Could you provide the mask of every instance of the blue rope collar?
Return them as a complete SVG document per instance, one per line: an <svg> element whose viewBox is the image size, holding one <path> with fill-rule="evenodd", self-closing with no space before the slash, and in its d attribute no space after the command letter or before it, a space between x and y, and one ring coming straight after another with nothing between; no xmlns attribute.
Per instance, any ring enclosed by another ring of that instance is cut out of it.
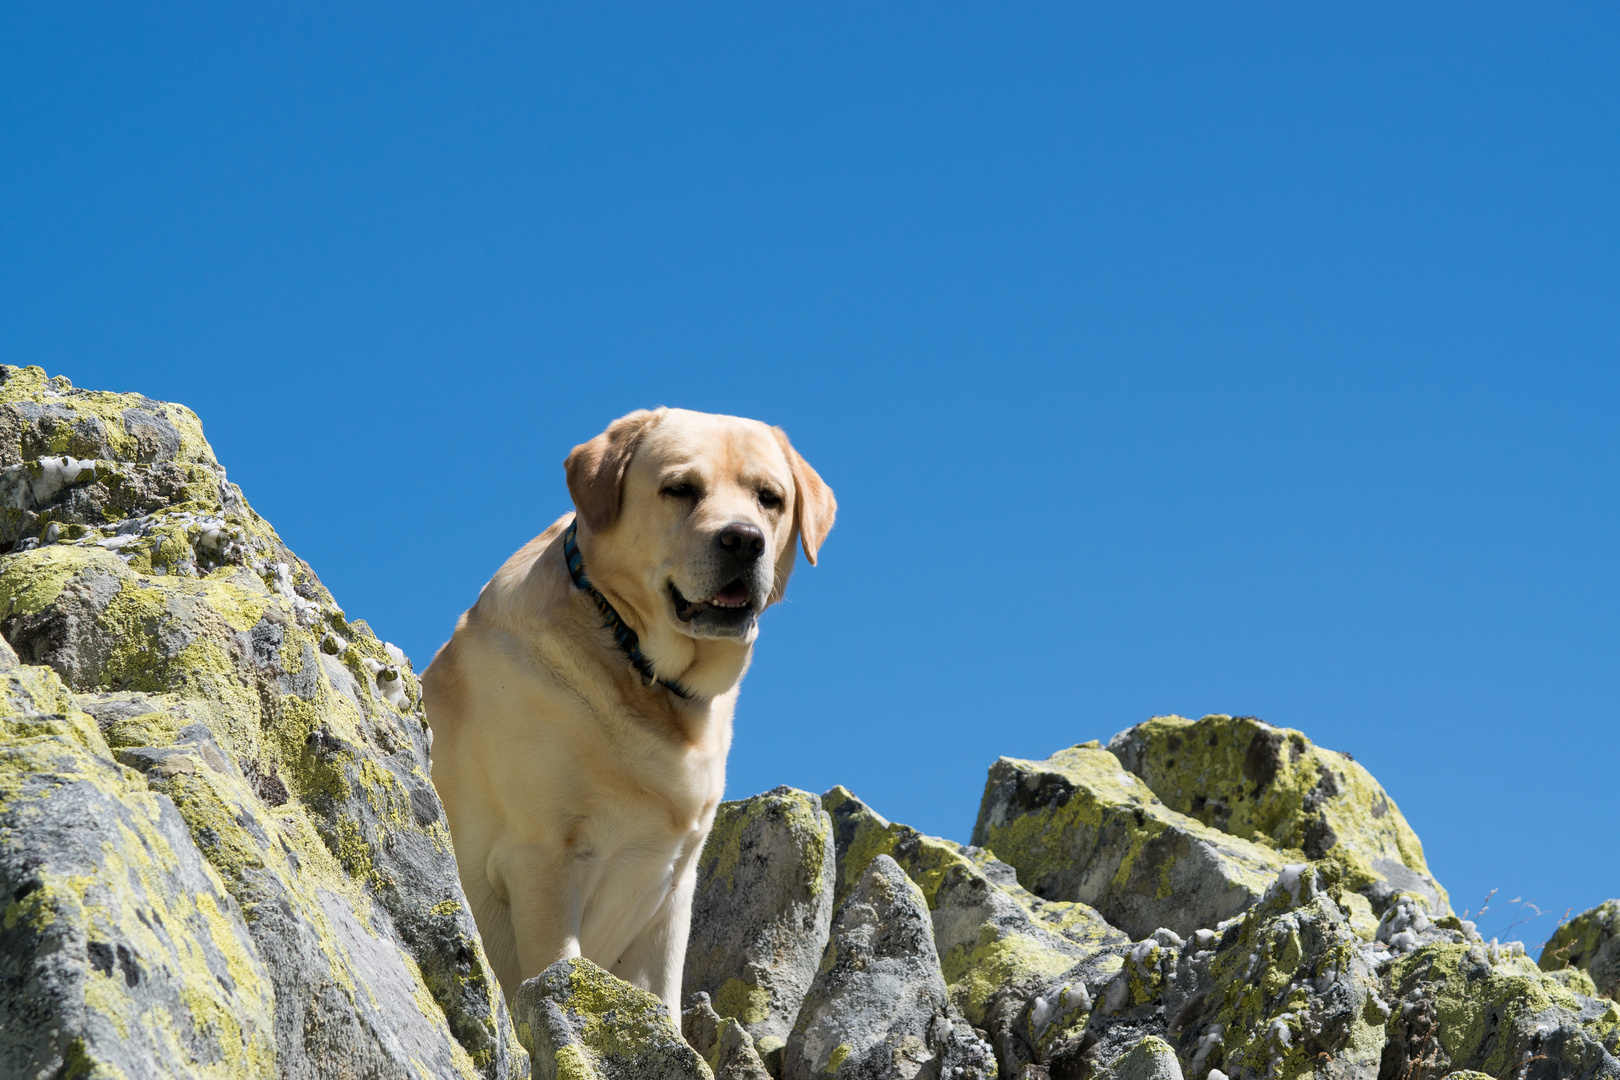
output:
<svg viewBox="0 0 1620 1080"><path fill-rule="evenodd" d="M619 615L602 593L593 586L584 574L582 556L576 541L577 520L570 523L562 536L563 550L567 567L574 584L592 599L603 618L605 627L611 632L618 647L641 678L644 685L660 684L682 700L693 700L694 694L677 682L657 676L651 662L639 649L639 636Z"/></svg>

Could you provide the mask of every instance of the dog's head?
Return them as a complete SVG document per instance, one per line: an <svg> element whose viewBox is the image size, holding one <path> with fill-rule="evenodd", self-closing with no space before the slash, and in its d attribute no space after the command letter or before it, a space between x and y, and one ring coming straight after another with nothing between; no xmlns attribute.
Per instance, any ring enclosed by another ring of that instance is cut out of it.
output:
<svg viewBox="0 0 1620 1080"><path fill-rule="evenodd" d="M634 412L612 423L604 433L574 449L565 462L568 484L588 546L585 570L598 585L631 605L643 621L667 619L675 630L689 637L754 640L759 612L782 597L795 557L796 537L812 565L833 522L836 506L832 491L792 446L784 432L754 420L663 408Z"/></svg>

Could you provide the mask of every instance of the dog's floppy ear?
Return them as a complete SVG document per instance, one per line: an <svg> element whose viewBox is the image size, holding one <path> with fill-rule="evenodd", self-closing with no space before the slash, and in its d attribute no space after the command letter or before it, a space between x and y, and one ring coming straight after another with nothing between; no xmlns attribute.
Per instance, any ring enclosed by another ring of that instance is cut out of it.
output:
<svg viewBox="0 0 1620 1080"><path fill-rule="evenodd" d="M818 550L833 525L836 511L836 501L832 491L815 470L792 446L783 428L777 427L773 430L791 467L795 484L795 523L805 555L812 566L816 564Z"/></svg>
<svg viewBox="0 0 1620 1080"><path fill-rule="evenodd" d="M613 524L619 515L624 474L640 439L662 415L664 410L653 411L642 409L613 421L605 431L589 441L575 447L565 460L567 485L579 517L592 532L600 532Z"/></svg>

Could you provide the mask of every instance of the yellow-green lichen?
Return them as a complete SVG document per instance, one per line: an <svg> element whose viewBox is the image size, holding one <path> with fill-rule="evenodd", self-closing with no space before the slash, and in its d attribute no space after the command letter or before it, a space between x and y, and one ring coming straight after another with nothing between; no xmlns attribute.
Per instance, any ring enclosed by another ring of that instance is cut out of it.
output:
<svg viewBox="0 0 1620 1080"><path fill-rule="evenodd" d="M170 461L212 464L215 460L196 414L182 405L153 401L136 394L76 389L64 376L51 377L39 366L7 367L0 388L0 403L25 402L68 406L75 414L98 422L112 457L127 461L150 460L153 456L152 444L143 440L139 424L132 424L126 414L131 409L168 423L179 437L179 444ZM81 457L94 455L98 450L83 445L81 436L71 425L61 424L52 433L46 451L53 454L71 453Z"/></svg>
<svg viewBox="0 0 1620 1080"><path fill-rule="evenodd" d="M1374 864L1386 858L1428 877L1421 843L1394 803L1366 769L1346 755L1316 747L1300 731L1268 725L1253 718L1213 714L1196 721L1173 715L1156 717L1130 730L1122 756L1168 807L1227 833L1274 849L1291 861L1326 858L1340 864L1352 888L1359 889L1385 879Z"/></svg>
<svg viewBox="0 0 1620 1080"><path fill-rule="evenodd" d="M837 903L842 904L873 860L882 854L892 857L918 889L935 920L935 941L941 941L941 968L954 1004L972 1023L984 1024L993 998L1012 984L1053 978L1072 968L1088 951L1124 941L1093 909L1078 903L1044 901L1016 885L991 883L984 873L992 857L884 820L843 787L834 787L822 800L833 817L844 848L838 880ZM983 890L995 890L1031 918L1025 931L1007 923L979 898L972 901L971 914L939 911L951 889L974 882L979 885L962 891L969 897L983 897ZM942 938L942 919L952 926L953 936ZM970 919L965 938L959 936L963 918ZM823 957L824 969L832 956Z"/></svg>
<svg viewBox="0 0 1620 1080"><path fill-rule="evenodd" d="M197 1075L267 1077L275 1074L271 1015L273 995L267 975L238 924L222 916L214 897L224 895L224 886L206 863L192 866L206 878L206 887L178 887L181 860L164 833L162 805L135 776L112 765L109 751L87 716L71 713L32 716L27 735L18 738L9 717L0 751L0 810L16 828L37 814L52 814L59 798L113 807L116 813L102 821L100 851L70 850L56 857L77 860L85 871L64 875L49 860L38 867L36 887L5 911L8 929L24 923L39 929L61 918L81 927L108 959L83 983L88 1031L104 1026L130 1047L124 1052L156 1061L213 1061ZM34 690L56 678L47 669L25 668L6 674L8 702L35 700ZM92 1037L79 1050L90 1072L113 1067ZM159 991L142 1006L125 988L142 979L159 981ZM214 964L229 972L229 982L214 978Z"/></svg>
<svg viewBox="0 0 1620 1080"><path fill-rule="evenodd" d="M714 1009L722 1017L734 1018L745 1024L757 1023L766 1019L770 1010L770 994L768 990L755 986L735 977L725 981L717 990L714 1001Z"/></svg>
<svg viewBox="0 0 1620 1080"><path fill-rule="evenodd" d="M1064 785L1063 795L1034 811L1003 816L983 811L973 841L1015 867L1028 887L1048 894L1097 854L1095 847L1107 837L1122 837L1124 842L1112 850L1118 861L1104 890L1127 887L1139 858L1172 826L1191 840L1205 842L1221 861L1226 877L1257 895L1265 890L1285 862L1265 847L1225 834L1163 805L1143 781L1124 770L1114 755L1089 743L1059 751L1043 762L1001 758L992 769L986 796L999 784L1034 785L1042 775L1053 776ZM1162 901L1172 895L1171 864L1163 860L1152 866L1153 897Z"/></svg>
<svg viewBox="0 0 1620 1080"><path fill-rule="evenodd" d="M114 553L100 548L82 548L62 546L51 546L0 558L0 603L7 614L36 614L51 605L71 581L91 567L98 567L115 574L124 572L123 564Z"/></svg>
<svg viewBox="0 0 1620 1080"><path fill-rule="evenodd" d="M1519 1056L1550 1012L1561 1010L1595 1042L1611 1045L1620 1027L1620 1004L1609 1002L1603 1012L1585 1013L1577 996L1522 955L1497 954L1488 946L1476 944L1431 944L1399 959L1390 970L1389 983L1405 995L1420 987L1432 1002L1435 1034L1449 1061L1499 1077L1520 1065ZM1399 1010L1390 1018L1391 1034L1404 1019Z"/></svg>
<svg viewBox="0 0 1620 1080"><path fill-rule="evenodd" d="M1077 957L1070 953L1051 948L1028 936L1001 933L989 922L980 927L980 938L974 947L955 946L940 957L941 969L953 1002L969 1021L983 1024L989 1006L995 995L1016 981L1034 978L1057 978L1076 964Z"/></svg>
<svg viewBox="0 0 1620 1080"><path fill-rule="evenodd" d="M746 799L722 803L717 809L714 822L700 857L699 872L707 880L725 880L728 891L734 889L737 864L744 845L744 836L767 818L786 826L803 857L804 883L810 895L817 895L822 888L823 866L827 855L819 800L814 795L792 789L778 789Z"/></svg>
<svg viewBox="0 0 1620 1080"><path fill-rule="evenodd" d="M1620 900L1609 900L1562 924L1545 945L1539 959L1540 968L1548 972L1571 969L1594 973L1602 979L1600 984L1590 973L1587 980L1593 983L1595 993L1620 997L1620 981L1616 975L1613 957L1620 948L1614 941L1620 934Z"/></svg>

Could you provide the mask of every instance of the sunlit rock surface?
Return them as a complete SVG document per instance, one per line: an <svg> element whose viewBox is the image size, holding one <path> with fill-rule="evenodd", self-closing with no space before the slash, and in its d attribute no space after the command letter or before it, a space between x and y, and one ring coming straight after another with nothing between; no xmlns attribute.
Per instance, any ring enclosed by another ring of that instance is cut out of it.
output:
<svg viewBox="0 0 1620 1080"><path fill-rule="evenodd" d="M1341 865L1345 884L1368 899L1371 913L1379 916L1402 891L1422 893L1436 912L1449 911L1447 895L1429 872L1418 837L1376 780L1348 755L1318 748L1299 731L1275 727L1255 718L1214 715L1195 721L1173 716L1158 717L1116 735L1106 747L1169 808L1227 833L1278 851L1293 860L1330 860Z"/></svg>
<svg viewBox="0 0 1620 1080"><path fill-rule="evenodd" d="M0 631L21 662L8 670L0 752L0 890L8 895L0 990L0 1061L30 1063L23 1075L228 1076L516 1076L528 1071L460 890L443 815L430 781L418 687L406 659L345 612L227 479L190 410L135 395L82 391L35 368L2 368L0 384L0 548Z"/></svg>
<svg viewBox="0 0 1620 1080"><path fill-rule="evenodd" d="M620 980L585 958L560 960L540 975L521 984L513 1009L520 1038L531 1053L538 1080L714 1080L709 1066L683 1038L664 1002L647 991Z"/></svg>
<svg viewBox="0 0 1620 1080"><path fill-rule="evenodd" d="M782 1048L821 960L833 914L835 865L830 819L816 796L784 786L751 798L722 804L700 858L682 991L707 993L719 1012L740 1022L757 1041L760 1052L768 1056Z"/></svg>

